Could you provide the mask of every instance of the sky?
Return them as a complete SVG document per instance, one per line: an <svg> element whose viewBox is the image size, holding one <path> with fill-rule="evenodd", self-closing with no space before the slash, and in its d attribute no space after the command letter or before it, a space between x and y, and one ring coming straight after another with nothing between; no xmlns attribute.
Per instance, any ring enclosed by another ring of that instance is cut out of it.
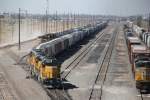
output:
<svg viewBox="0 0 150 100"><path fill-rule="evenodd" d="M63 14L64 13L74 13L78 14L79 13L88 14L92 14L111 15L126 16L130 15L143 14L150 13L150 0L49 0L49 13L52 14L56 12ZM27 10L30 13L37 13L44 14L46 9L46 0L0 0L0 12L4 12L2 11L9 12L17 12L19 7L20 8L23 10Z"/></svg>

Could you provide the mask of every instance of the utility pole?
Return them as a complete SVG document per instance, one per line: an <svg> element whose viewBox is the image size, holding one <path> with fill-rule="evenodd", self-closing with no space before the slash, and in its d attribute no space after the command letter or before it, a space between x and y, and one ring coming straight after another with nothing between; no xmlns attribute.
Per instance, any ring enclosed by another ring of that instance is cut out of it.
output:
<svg viewBox="0 0 150 100"><path fill-rule="evenodd" d="M31 27L31 31L30 29L32 35L33 31L33 26L32 19L32 15L30 21Z"/></svg>
<svg viewBox="0 0 150 100"><path fill-rule="evenodd" d="M26 30L27 34L29 32L28 29L29 31L28 26L28 16L27 12L28 14L27 10L25 10L26 16L25 20L26 18Z"/></svg>
<svg viewBox="0 0 150 100"><path fill-rule="evenodd" d="M80 25L80 15L78 13L77 17L78 15L78 28Z"/></svg>
<svg viewBox="0 0 150 100"><path fill-rule="evenodd" d="M58 21L57 14L57 10L56 13L56 20L55 18L56 22L56 33L58 30L58 26L57 19Z"/></svg>
<svg viewBox="0 0 150 100"><path fill-rule="evenodd" d="M65 14L64 12L63 19L63 31L65 31Z"/></svg>
<svg viewBox="0 0 150 100"><path fill-rule="evenodd" d="M21 49L20 36L20 15L21 9L19 7L19 17L18 15L19 19L19 33L18 37L19 35L18 40L18 45L19 43L18 47L19 51Z"/></svg>
<svg viewBox="0 0 150 100"><path fill-rule="evenodd" d="M1 42L1 35L2 31L1 24L1 17L0 20L0 44Z"/></svg>
<svg viewBox="0 0 150 100"><path fill-rule="evenodd" d="M46 0L47 5L46 10L46 18L45 16L46 20L46 33L48 33L48 16L49 4L49 0Z"/></svg>
<svg viewBox="0 0 150 100"><path fill-rule="evenodd" d="M148 22L148 32L150 32L150 15L149 13Z"/></svg>
<svg viewBox="0 0 150 100"><path fill-rule="evenodd" d="M71 28L71 30L73 26L72 25L72 13L70 13L70 18Z"/></svg>
<svg viewBox="0 0 150 100"><path fill-rule="evenodd" d="M137 24L140 28L142 24L142 16L137 16L136 19L137 17L136 21L137 19Z"/></svg>
<svg viewBox="0 0 150 100"><path fill-rule="evenodd" d="M74 15L74 28L76 25L75 20L76 20L75 16L75 12Z"/></svg>
<svg viewBox="0 0 150 100"><path fill-rule="evenodd" d="M12 40L13 42L14 32L14 28L15 22L13 18L11 16L11 24L10 22L12 33Z"/></svg>
<svg viewBox="0 0 150 100"><path fill-rule="evenodd" d="M69 28L69 12L67 15L67 31Z"/></svg>

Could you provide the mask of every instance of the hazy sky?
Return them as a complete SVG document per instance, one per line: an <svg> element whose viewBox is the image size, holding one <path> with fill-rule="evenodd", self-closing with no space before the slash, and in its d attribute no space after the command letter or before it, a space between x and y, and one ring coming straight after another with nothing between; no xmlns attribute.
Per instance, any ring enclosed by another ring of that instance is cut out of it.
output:
<svg viewBox="0 0 150 100"><path fill-rule="evenodd" d="M52 13L56 12L57 9L58 13L66 13L70 12L75 13L94 14L101 14L118 15L127 15L144 14L150 12L150 0L49 0L49 13ZM17 12L19 7L22 9L27 10L31 13L45 13L46 5L46 0L0 0L0 11L6 11L13 12Z"/></svg>

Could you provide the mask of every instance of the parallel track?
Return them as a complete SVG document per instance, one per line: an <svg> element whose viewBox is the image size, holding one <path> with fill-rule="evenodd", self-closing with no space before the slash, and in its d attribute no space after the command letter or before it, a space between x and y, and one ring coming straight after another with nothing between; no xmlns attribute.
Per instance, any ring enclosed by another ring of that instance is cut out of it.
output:
<svg viewBox="0 0 150 100"><path fill-rule="evenodd" d="M102 93L102 87L106 77L107 70L109 66L111 56L113 49L114 43L115 45L115 39L117 34L117 30L119 29L117 29L113 32L113 36L112 36L110 41L106 43L108 44L105 45L107 45L104 51L103 55L100 59L99 61L100 61L98 64L99 70L96 77L93 86L92 84L92 88L90 92L89 100L101 99ZM101 87L97 89L94 87L98 86Z"/></svg>
<svg viewBox="0 0 150 100"><path fill-rule="evenodd" d="M61 78L65 79L71 72L76 66L77 68L77 66L81 61L91 50L94 44L96 44L98 40L100 40L104 38L104 37L106 38L108 34L106 34L106 30L105 32L99 33L96 38L97 39L95 39L86 46L86 48L84 48L84 50L77 55L73 60L73 61L64 69L68 71L65 73L65 71L61 72L61 76L62 76ZM71 98L67 93L67 91L63 88L62 90L54 89L49 89L45 88L45 89L47 93L52 99L53 100L71 100Z"/></svg>
<svg viewBox="0 0 150 100"><path fill-rule="evenodd" d="M140 89L140 92L141 100L144 100L143 95Z"/></svg>
<svg viewBox="0 0 150 100"><path fill-rule="evenodd" d="M99 33L95 39L86 46L86 48L83 48L85 49L81 51L70 63L66 66L65 70L61 72L61 78L64 79L68 76L71 72L81 61L91 50L94 44L96 44L99 39L103 39L102 38L106 32L101 32L103 33Z"/></svg>
<svg viewBox="0 0 150 100"><path fill-rule="evenodd" d="M61 75L63 79L64 78L65 79L71 72L81 61L91 50L94 44L96 44L98 40L100 40L104 38L106 33L106 30L105 32L99 33L95 39L87 45L86 46L83 50L84 51L81 51L65 69L62 73L61 71ZM63 88L63 90L55 89L49 89L43 86L48 95L50 96L52 100L71 100L71 98ZM92 96L94 88L94 86L91 93Z"/></svg>
<svg viewBox="0 0 150 100"><path fill-rule="evenodd" d="M53 100L71 100L71 97L65 92L67 91L56 89L51 89L45 88L46 91L48 96Z"/></svg>
<svg viewBox="0 0 150 100"><path fill-rule="evenodd" d="M8 82L5 78L5 76L3 72L0 72L0 100L17 100L17 99L13 93L10 87L9 86Z"/></svg>
<svg viewBox="0 0 150 100"><path fill-rule="evenodd" d="M141 100L149 100L150 98L150 90L145 90L141 89L140 88L139 93Z"/></svg>

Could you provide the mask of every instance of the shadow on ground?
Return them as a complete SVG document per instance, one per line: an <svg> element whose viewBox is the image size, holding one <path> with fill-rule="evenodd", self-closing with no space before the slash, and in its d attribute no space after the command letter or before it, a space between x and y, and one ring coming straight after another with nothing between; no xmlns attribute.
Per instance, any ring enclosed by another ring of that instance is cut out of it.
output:
<svg viewBox="0 0 150 100"><path fill-rule="evenodd" d="M64 61L72 56L77 52L85 45L92 39L95 38L95 37L98 32L94 33L96 34L91 34L90 36L86 37L85 38L74 45L67 49L57 55L56 54L56 58L61 65Z"/></svg>

